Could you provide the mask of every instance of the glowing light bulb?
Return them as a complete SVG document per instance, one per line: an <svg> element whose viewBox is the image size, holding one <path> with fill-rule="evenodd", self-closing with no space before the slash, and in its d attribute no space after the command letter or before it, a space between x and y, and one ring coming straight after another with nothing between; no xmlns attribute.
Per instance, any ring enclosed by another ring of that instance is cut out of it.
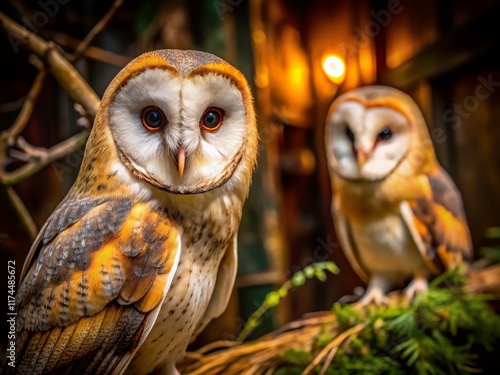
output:
<svg viewBox="0 0 500 375"><path fill-rule="evenodd" d="M323 60L322 66L325 73L331 81L335 83L339 83L343 80L345 73L345 64L343 60L339 57L332 54L328 54Z"/></svg>

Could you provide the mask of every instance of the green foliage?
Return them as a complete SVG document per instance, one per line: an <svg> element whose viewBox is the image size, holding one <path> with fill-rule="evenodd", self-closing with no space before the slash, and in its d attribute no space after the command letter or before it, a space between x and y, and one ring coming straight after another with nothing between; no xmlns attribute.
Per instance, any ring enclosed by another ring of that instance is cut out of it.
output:
<svg viewBox="0 0 500 375"><path fill-rule="evenodd" d="M316 278L322 281L325 281L327 277L327 272L338 274L339 270L335 263L330 261L320 262L314 263L295 273L290 280L287 280L277 291L273 291L267 294L263 303L249 318L239 335L237 341L243 342L255 328L259 326L262 316L271 309L279 305L280 301L287 295L289 291L293 290L298 287L303 285L306 281L308 279Z"/></svg>
<svg viewBox="0 0 500 375"><path fill-rule="evenodd" d="M483 370L483 374L496 373L497 370L488 368L487 359L500 354L500 316L495 314L487 305L488 296L474 295L465 293L465 280L459 268L442 275L431 283L428 291L417 295L411 304L398 304L387 306L371 306L362 309L337 303L331 308L341 329L328 331L328 326L315 340L315 344L311 351L303 350L288 350L282 354L283 365L274 373L278 375L287 375L300 374L320 351L340 333L362 323L364 328L344 342L338 349L325 374L405 374L428 375L469 374ZM322 364L315 368L314 374L319 374Z"/></svg>
<svg viewBox="0 0 500 375"><path fill-rule="evenodd" d="M486 238L490 240L493 244L490 246L485 246L480 249L480 253L482 257L489 259L496 263L500 263L500 227L491 227L486 230Z"/></svg>

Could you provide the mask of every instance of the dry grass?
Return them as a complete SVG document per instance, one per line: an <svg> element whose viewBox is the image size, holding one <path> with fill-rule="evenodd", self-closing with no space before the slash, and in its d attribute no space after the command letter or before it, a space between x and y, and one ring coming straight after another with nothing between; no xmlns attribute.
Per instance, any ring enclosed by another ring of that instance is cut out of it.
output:
<svg viewBox="0 0 500 375"><path fill-rule="evenodd" d="M314 353L314 359L304 371L303 375L309 374L315 369L321 368L319 375L324 373L334 358L339 348L350 343L366 325L358 324L344 330L337 321L336 315L331 312L325 311L308 314L301 319L291 322L278 330L253 341L242 343L234 341L219 341L209 344L194 352L188 352L183 362L178 365L178 369L183 374L198 375L264 375L273 374L279 366L286 362L283 356L287 349L300 349ZM468 284L468 291L474 294L486 292L484 286L493 284L496 288L486 288L494 295L500 295L498 288L500 284L500 265L480 269L469 273ZM325 332L329 333L333 340L322 348L314 348L318 337ZM397 305L405 302L398 293L391 293L390 297L391 303ZM483 278L492 274L495 276L491 283L485 283ZM477 279L483 281L478 283Z"/></svg>

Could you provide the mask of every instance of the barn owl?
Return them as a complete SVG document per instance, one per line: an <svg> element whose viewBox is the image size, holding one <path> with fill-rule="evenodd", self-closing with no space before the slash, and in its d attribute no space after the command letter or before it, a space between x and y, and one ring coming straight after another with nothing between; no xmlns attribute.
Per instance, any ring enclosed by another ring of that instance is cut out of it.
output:
<svg viewBox="0 0 500 375"><path fill-rule="evenodd" d="M437 161L427 127L419 108L409 96L394 88L382 86L368 86L353 90L342 95L331 104L326 121L325 144L333 194L332 199L332 212L336 232L347 259L356 272L369 285L359 304L364 305L374 302L378 304L387 303L386 294L389 290L407 285L404 293L407 300L411 300L417 292L427 289L429 278L472 257L472 247L461 196L452 180Z"/></svg>
<svg viewBox="0 0 500 375"><path fill-rule="evenodd" d="M256 161L258 137L251 93L244 77L237 69L218 57L198 51L159 50L143 54L130 63L112 80L101 102L76 182L42 228L31 249L23 269L17 299L17 372L21 374L177 374L175 363L183 357L187 346L206 325L225 310L235 279L237 263L237 232Z"/></svg>

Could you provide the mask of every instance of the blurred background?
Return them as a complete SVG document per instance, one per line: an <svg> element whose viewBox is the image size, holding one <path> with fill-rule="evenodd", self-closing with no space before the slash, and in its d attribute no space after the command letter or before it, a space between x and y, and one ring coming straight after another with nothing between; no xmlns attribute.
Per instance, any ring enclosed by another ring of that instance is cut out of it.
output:
<svg viewBox="0 0 500 375"><path fill-rule="evenodd" d="M475 248L485 245L484 229L500 225L500 75L498 24L500 17L500 2L492 0L460 1L362 0L355 1L315 0L236 0L138 1L125 0L75 65L100 97L116 73L132 58L147 50L163 48L198 49L216 54L239 68L247 78L254 92L261 141L259 163L245 210L239 236L240 262L235 290L227 312L208 327L195 345L218 339L234 339L246 319L262 302L266 294L291 277L293 273L316 261L334 260L340 268L339 275L329 277L325 283L311 281L289 294L277 310L265 315L263 323L253 337L269 331L308 312L329 309L333 302L362 285L344 258L337 242L330 214L330 184L325 161L323 139L324 118L331 100L345 91L362 85L385 84L399 88L411 95L420 106L428 123L439 160L453 178L462 193ZM42 38L53 41L64 51L70 53L112 6L114 1L78 0L13 0L0 2L0 10ZM82 124L70 98L51 76L47 76L33 113L22 135L30 145L49 147L81 131ZM82 148L13 186L39 229L76 179L83 152ZM0 35L0 49L3 57L0 72L0 130L8 129L16 118L37 74L28 53L2 31ZM0 186L0 258L3 265L15 259L18 276L32 240L6 196L4 187ZM23 162L10 153L3 161L2 170L19 167ZM6 281L1 285L2 299L7 299L7 285Z"/></svg>

